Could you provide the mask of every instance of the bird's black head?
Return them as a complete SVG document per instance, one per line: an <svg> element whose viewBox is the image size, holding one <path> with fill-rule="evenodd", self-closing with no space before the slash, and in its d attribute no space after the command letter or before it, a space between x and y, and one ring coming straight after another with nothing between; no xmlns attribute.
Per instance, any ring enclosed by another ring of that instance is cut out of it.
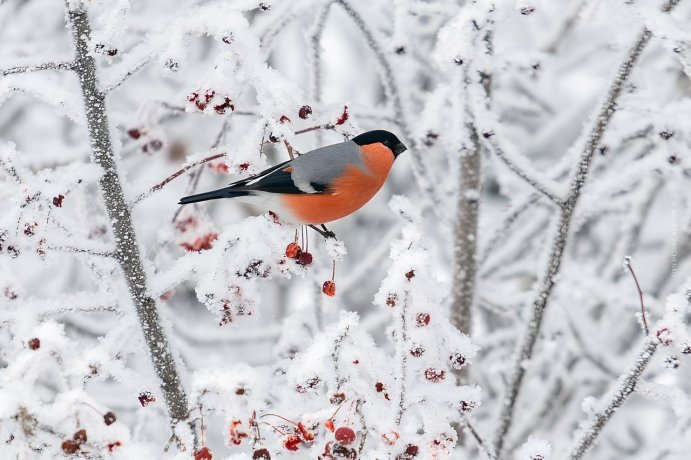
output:
<svg viewBox="0 0 691 460"><path fill-rule="evenodd" d="M353 138L352 141L361 146L377 143L382 143L392 151L395 157L407 150L407 147L391 132L383 130L373 130L361 134Z"/></svg>

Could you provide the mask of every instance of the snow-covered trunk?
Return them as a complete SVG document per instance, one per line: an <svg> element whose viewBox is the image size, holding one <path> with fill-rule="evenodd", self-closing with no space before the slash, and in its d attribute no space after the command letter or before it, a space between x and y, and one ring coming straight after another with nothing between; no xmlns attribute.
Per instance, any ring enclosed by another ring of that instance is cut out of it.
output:
<svg viewBox="0 0 691 460"><path fill-rule="evenodd" d="M172 426L187 418L187 399L181 384L165 332L162 327L154 298L147 293L147 282L143 267L131 218L130 210L125 200L112 148L105 102L105 94L99 89L94 58L89 52L89 46L91 31L87 13L82 8L68 10L67 16L71 30L75 51L75 71L78 76L82 92L93 161L103 168L103 176L99 179L106 209L109 217L116 247L114 255L124 274L129 290L156 373L159 378Z"/></svg>
<svg viewBox="0 0 691 460"><path fill-rule="evenodd" d="M452 308L452 324L462 332L470 334L473 302L475 295L477 232L478 213L480 193L481 154L478 136L475 127L469 123L466 128L469 132L470 144L468 149L463 151L460 160L460 182L457 206L457 216L455 232L454 257L454 282Z"/></svg>

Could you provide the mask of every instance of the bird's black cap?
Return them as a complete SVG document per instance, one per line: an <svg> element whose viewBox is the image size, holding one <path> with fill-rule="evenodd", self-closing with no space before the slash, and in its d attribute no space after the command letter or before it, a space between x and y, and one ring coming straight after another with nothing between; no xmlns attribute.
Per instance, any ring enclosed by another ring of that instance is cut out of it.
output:
<svg viewBox="0 0 691 460"><path fill-rule="evenodd" d="M407 150L407 147L391 132L384 130L373 130L361 134L353 138L352 141L361 146L377 143L382 143L392 151L395 157Z"/></svg>

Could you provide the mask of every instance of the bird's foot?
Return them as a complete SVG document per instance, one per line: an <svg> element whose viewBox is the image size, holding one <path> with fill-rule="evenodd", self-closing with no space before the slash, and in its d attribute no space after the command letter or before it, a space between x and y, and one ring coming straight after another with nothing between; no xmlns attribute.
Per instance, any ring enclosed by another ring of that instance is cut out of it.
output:
<svg viewBox="0 0 691 460"><path fill-rule="evenodd" d="M331 238L336 239L336 237L335 233L329 230L322 224L320 229L315 226L311 224L307 225L314 230L318 233L323 237L326 238Z"/></svg>

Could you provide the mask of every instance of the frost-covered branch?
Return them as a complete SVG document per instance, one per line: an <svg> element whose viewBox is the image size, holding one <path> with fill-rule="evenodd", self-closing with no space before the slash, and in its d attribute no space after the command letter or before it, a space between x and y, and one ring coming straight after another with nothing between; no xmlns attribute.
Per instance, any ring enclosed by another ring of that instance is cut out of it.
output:
<svg viewBox="0 0 691 460"><path fill-rule="evenodd" d="M580 429L580 434L569 456L569 460L580 460L590 448L606 424L616 412L630 396L634 391L641 376L656 351L659 344L656 339L650 339L648 338L644 341L642 349L637 355L634 363L628 371L619 378L617 383L605 398L609 398L604 407L592 414L590 418Z"/></svg>
<svg viewBox="0 0 691 460"><path fill-rule="evenodd" d="M185 166L169 176L165 179L152 187L148 191L137 196L133 202L134 204L138 203L152 194L166 186L169 183L186 172L195 167L219 158L225 157L227 153L220 153L206 157L201 160L185 165Z"/></svg>
<svg viewBox="0 0 691 460"><path fill-rule="evenodd" d="M568 237L574 211L589 173L594 154L616 109L617 102L628 78L639 59L642 52L651 39L652 33L645 28L637 37L634 43L628 51L609 88L606 97L597 114L589 134L576 171L571 181L570 192L561 205L554 236L552 240L552 247L546 269L541 279L539 289L526 324L526 329L515 355L512 372L502 404L495 441L496 451L501 455L505 437L513 421L515 405L525 374L525 363L533 356L533 350L539 334L546 308L549 303L560 269Z"/></svg>
<svg viewBox="0 0 691 460"><path fill-rule="evenodd" d="M541 175L533 170L532 166L522 157L516 154L509 155L505 149L500 146L493 131L483 131L482 137L494 153L517 175L536 190L542 194L555 204L560 205L562 201L559 197L557 192L553 190L546 180L537 178Z"/></svg>
<svg viewBox="0 0 691 460"><path fill-rule="evenodd" d="M466 426L466 427L476 441L480 449L486 456L490 460L494 460L497 458L495 454L491 449L491 448L475 428L468 416L463 416L461 419L461 423Z"/></svg>
<svg viewBox="0 0 691 460"><path fill-rule="evenodd" d="M68 2L67 20L71 29L75 53L75 70L78 75L82 92L93 161L103 168L104 173L100 180L100 184L106 210L112 223L112 229L116 246L115 257L125 277L130 293L155 370L159 378L169 413L170 420L173 427L179 422L187 419L187 401L165 333L161 324L156 302L147 292L147 283L129 208L125 200L111 143L108 117L105 102L105 94L98 89L95 59L89 51L89 43L91 32L89 20L86 11L80 8L71 10Z"/></svg>
<svg viewBox="0 0 691 460"><path fill-rule="evenodd" d="M6 76L12 74L32 72L46 70L72 70L74 67L74 62L68 62L64 61L62 62L47 62L38 64L34 64L19 66L12 67L5 69L0 69L0 76Z"/></svg>

